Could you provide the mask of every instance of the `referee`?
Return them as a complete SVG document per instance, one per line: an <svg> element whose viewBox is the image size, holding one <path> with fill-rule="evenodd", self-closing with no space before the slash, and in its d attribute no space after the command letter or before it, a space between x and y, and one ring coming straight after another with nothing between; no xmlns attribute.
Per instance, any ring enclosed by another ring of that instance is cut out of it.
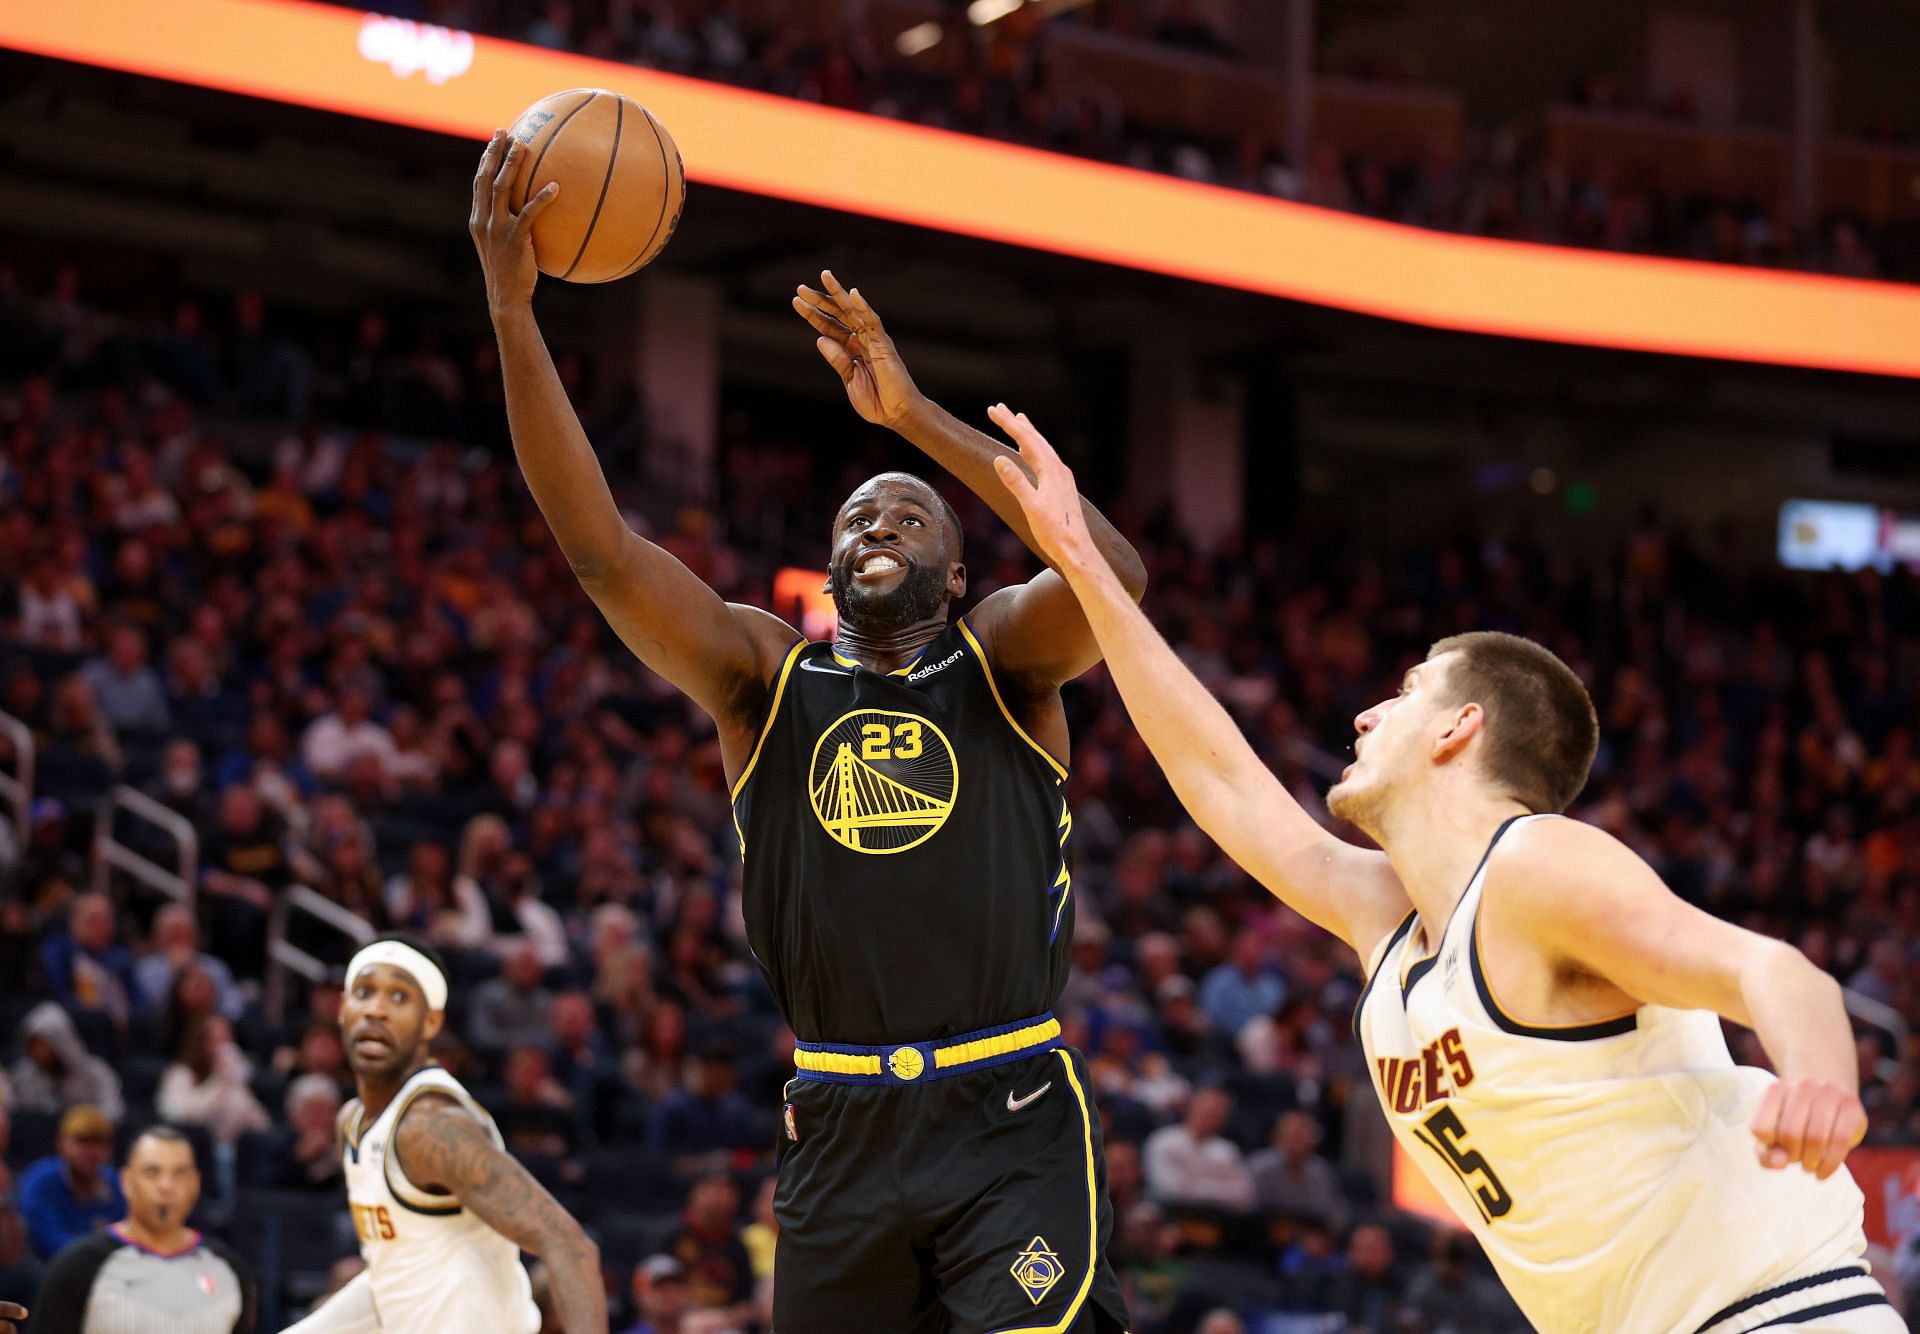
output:
<svg viewBox="0 0 1920 1334"><path fill-rule="evenodd" d="M120 1180L129 1205L127 1218L68 1245L52 1260L33 1310L33 1334L214 1334L249 1334L256 1329L256 1289L251 1273L230 1249L185 1225L200 1194L200 1177L190 1142L178 1129L154 1125L133 1140Z"/></svg>

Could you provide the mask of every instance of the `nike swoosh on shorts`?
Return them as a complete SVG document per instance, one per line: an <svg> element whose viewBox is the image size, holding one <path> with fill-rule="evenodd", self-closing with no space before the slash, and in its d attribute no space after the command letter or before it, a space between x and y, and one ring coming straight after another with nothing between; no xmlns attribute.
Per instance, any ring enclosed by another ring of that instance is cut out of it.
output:
<svg viewBox="0 0 1920 1334"><path fill-rule="evenodd" d="M1038 1099L1052 1087L1051 1080L1024 1097L1016 1098L1012 1091L1009 1091L1006 1105L1009 1112L1018 1112Z"/></svg>

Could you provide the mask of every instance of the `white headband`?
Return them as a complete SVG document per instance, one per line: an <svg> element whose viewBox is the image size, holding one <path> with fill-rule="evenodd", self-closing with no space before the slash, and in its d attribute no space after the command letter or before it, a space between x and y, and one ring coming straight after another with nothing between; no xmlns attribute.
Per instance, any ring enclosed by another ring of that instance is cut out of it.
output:
<svg viewBox="0 0 1920 1334"><path fill-rule="evenodd" d="M445 1010L449 986L444 973L425 954L398 940L380 940L365 946L353 956L347 971L347 983L350 988L361 973L371 965L387 965L408 973L417 981L424 995L429 1010Z"/></svg>

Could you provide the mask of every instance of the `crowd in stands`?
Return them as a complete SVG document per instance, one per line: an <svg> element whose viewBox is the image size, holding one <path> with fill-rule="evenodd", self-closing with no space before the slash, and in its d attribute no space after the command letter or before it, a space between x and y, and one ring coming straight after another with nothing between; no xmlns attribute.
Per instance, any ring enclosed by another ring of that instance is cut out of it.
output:
<svg viewBox="0 0 1920 1334"><path fill-rule="evenodd" d="M0 1181L0 1297L66 1237L116 1208L108 1140L159 1117L192 1127L205 1154L213 1219L262 1190L344 1216L332 1117L351 1087L337 1025L338 979L296 984L281 1014L263 1004L274 910L300 885L376 925L423 934L451 960L455 1003L436 1053L493 1111L508 1142L598 1233L635 1329L674 1334L763 1324L773 1249L769 1173L792 1042L744 948L726 780L708 721L618 645L577 587L500 445L499 389L489 347L395 346L375 315L331 358L274 328L251 294L218 319L190 302L149 325L89 306L71 269L39 286L0 267L0 562L16 573L0 606L0 707L32 730L38 765L26 836L0 845L0 1105L15 1134ZM1688 899L1796 944L1856 991L1920 1019L1920 769L1912 691L1920 641L1920 590L1909 576L1790 576L1643 522L1609 561L1583 568L1534 540L1476 535L1380 561L1327 536L1198 551L1160 522L1123 518L1153 570L1147 609L1302 801L1318 812L1326 757L1346 749L1356 715L1437 637L1473 628L1506 628L1547 642L1591 682L1605 735L1579 814L1628 840ZM1523 1327L1467 1239L1387 1208L1389 1137L1350 1026L1357 961L1236 869L1186 820L1100 671L1069 687L1079 915L1062 1021L1089 1058L1105 1129L1118 1264L1142 1330L1230 1333L1276 1311L1304 1330L1489 1331ZM760 442L735 439L724 505L640 523L729 599L767 605L774 569L822 560L827 520L862 464L855 454ZM120 875L96 893L89 844L113 785L133 786L193 823L201 846L194 902L167 902ZM1920 1144L1920 1046L1863 1029L1859 1055L1874 1144ZM978 503L954 494L969 529L975 596L1030 573L1031 561ZM295 917L288 938L328 964L345 963L347 940Z"/></svg>
<svg viewBox="0 0 1920 1334"><path fill-rule="evenodd" d="M1047 43L1060 24L1085 25L1189 53L1231 58L1234 46L1191 0L1070 7L1044 19L1031 7L983 30L954 8L932 62L909 60L853 23L827 40L808 40L806 22L759 31L727 3L707 7L696 21L668 0L366 0L364 7L550 47L713 79L816 102L1108 161L1417 226L1501 238L1868 277L1920 278L1920 258L1848 212L1834 212L1811 227L1798 222L1784 188L1769 198L1665 189L1604 157L1574 172L1556 167L1535 135L1508 130L1470 136L1464 152L1410 150L1399 156L1321 141L1305 161L1291 162L1266 135L1230 125L1208 135L1151 123L1128 109L1125 89L1080 84L1056 74ZM1569 92L1570 104L1621 110L1620 80L1590 75ZM1685 120L1687 107L1662 105L1656 114ZM1362 67L1362 76L1390 80L1392 73Z"/></svg>

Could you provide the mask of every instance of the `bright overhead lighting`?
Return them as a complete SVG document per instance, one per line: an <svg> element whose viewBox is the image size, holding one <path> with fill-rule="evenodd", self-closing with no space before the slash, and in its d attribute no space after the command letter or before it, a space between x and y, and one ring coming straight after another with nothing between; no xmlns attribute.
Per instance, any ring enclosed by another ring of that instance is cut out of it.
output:
<svg viewBox="0 0 1920 1334"><path fill-rule="evenodd" d="M1024 0L972 0L967 11L969 20L976 26L986 26L1008 16L1020 8Z"/></svg>
<svg viewBox="0 0 1920 1334"><path fill-rule="evenodd" d="M903 57L913 57L934 47L942 40L943 30L939 22L927 21L901 32L896 39L896 49Z"/></svg>

